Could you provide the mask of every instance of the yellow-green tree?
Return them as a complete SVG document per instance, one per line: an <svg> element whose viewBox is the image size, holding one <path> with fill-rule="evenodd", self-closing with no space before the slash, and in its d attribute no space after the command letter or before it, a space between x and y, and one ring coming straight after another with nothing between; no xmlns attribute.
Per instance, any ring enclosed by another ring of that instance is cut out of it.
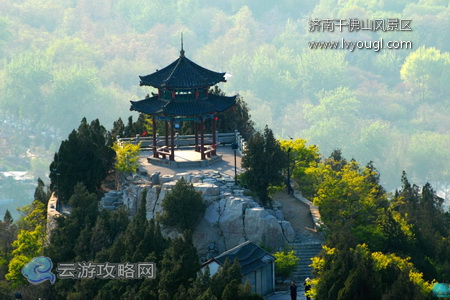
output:
<svg viewBox="0 0 450 300"><path fill-rule="evenodd" d="M27 214L19 223L20 230L17 238L11 245L15 248L12 252L12 258L8 267L9 271L5 276L7 280L11 281L13 286L18 286L26 283L26 279L21 273L22 268L35 257L41 256L43 253L43 244L45 237L45 207L43 203L39 201L34 201L31 205L25 206L19 210Z"/></svg>
<svg viewBox="0 0 450 300"><path fill-rule="evenodd" d="M307 168L316 168L319 161L319 148L315 145L306 146L306 140L302 139L296 139L294 140L280 140L280 144L281 148L285 153L289 153L289 160L287 165L290 169L292 178L299 186L303 194L307 197L312 197L314 189L313 182L313 177L305 172Z"/></svg>
<svg viewBox="0 0 450 300"><path fill-rule="evenodd" d="M122 143L120 144L116 142L111 148L116 152L116 160L115 167L117 171L124 172L135 172L139 165L139 155L140 147L141 143L135 145L131 143Z"/></svg>
<svg viewBox="0 0 450 300"><path fill-rule="evenodd" d="M331 248L324 246L324 250L319 257L313 258L313 266L316 277L312 281L312 288L310 295L317 299L412 299L430 299L433 282L427 282L422 277L422 273L418 272L408 258L402 258L394 254L385 254L381 252L371 252L366 244L360 244L350 248L344 247Z"/></svg>
<svg viewBox="0 0 450 300"><path fill-rule="evenodd" d="M357 162L352 160L351 162L337 161L330 157L325 163L321 163L316 169L310 170L318 183L316 195L314 198L314 204L318 205L321 213L322 219L327 226L332 230L340 228L347 228L353 233L359 242L365 242L375 249L379 249L383 244L384 237L380 219L384 210L388 204L385 192L379 183L379 175L371 163L362 169Z"/></svg>
<svg viewBox="0 0 450 300"><path fill-rule="evenodd" d="M290 251L283 251L274 253L275 258L275 271L277 275L281 276L283 281L290 276L295 269L297 265L299 258L295 256L295 252L294 250Z"/></svg>

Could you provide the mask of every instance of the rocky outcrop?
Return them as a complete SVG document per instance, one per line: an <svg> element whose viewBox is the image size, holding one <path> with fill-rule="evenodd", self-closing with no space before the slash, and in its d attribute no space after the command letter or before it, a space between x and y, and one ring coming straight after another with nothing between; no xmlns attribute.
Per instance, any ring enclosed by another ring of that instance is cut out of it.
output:
<svg viewBox="0 0 450 300"><path fill-rule="evenodd" d="M106 193L104 197L101 198L100 203L101 207L108 210L115 210L122 205L123 205L123 192L121 191L116 191L112 190L107 193Z"/></svg>
<svg viewBox="0 0 450 300"><path fill-rule="evenodd" d="M56 193L52 193L47 205L47 226L46 231L47 229L46 242L47 245L50 241L51 232L56 228L57 224L56 218L60 217L61 213L57 210L58 203L58 199L55 194Z"/></svg>
<svg viewBox="0 0 450 300"><path fill-rule="evenodd" d="M192 183L196 191L201 193L206 205L206 211L193 233L193 241L200 256L205 260L231 248L247 240L274 250L280 249L288 242L294 241L295 233L290 223L284 220L281 212L279 203L275 204L273 209L265 209L261 207L250 197L245 195L245 191L240 187L234 185L234 179L229 176L225 176L216 171L205 174L181 173L174 175L163 175L158 178L160 185L151 184L157 179L147 180L140 178L135 178L131 181L123 183L123 203L133 215L137 210L140 197L145 195L147 215L147 219L152 219L163 212L162 201L167 193L172 190L178 180L182 178ZM163 235L173 237L180 235L174 229L164 228Z"/></svg>

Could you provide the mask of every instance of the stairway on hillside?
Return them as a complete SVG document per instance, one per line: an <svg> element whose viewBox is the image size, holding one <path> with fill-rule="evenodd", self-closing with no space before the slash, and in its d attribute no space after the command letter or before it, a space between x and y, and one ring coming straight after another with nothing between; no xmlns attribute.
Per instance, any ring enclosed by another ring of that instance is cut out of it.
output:
<svg viewBox="0 0 450 300"><path fill-rule="evenodd" d="M312 263L311 258L317 256L322 249L322 243L318 242L304 242L302 243L296 242L288 244L294 250L296 255L299 259L297 266L295 270L292 275L292 279L293 279L297 282L301 283L308 277L312 278L312 269L309 265Z"/></svg>

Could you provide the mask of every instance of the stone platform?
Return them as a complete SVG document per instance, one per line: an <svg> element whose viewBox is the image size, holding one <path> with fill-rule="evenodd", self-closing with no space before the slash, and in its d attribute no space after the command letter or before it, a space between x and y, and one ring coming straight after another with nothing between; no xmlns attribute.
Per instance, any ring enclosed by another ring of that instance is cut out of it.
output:
<svg viewBox="0 0 450 300"><path fill-rule="evenodd" d="M206 157L206 160L201 160L201 153L194 150L194 148L187 148L183 149L175 149L175 160L173 161L169 160L169 155L167 155L165 159L161 157L157 158L154 157L150 154L147 158L148 163L153 164L151 165L166 166L172 168L200 168L209 166L214 163L221 161L223 156L218 153L218 155L213 155L210 157Z"/></svg>
<svg viewBox="0 0 450 300"><path fill-rule="evenodd" d="M203 167L200 162L200 154L194 151L190 153L195 155L192 159L194 162L194 166L189 166L187 163L182 166L172 167L161 159L160 164L149 162L149 157L153 158L153 153L150 151L141 151L139 159L139 173L151 175L156 172L160 172L161 175L167 175L185 172L201 173L214 171L234 177L235 172L234 163L234 150L232 150L230 146L226 146L220 145L217 149L217 154L222 158L209 164L206 163ZM241 167L241 155L237 152L236 162L238 175L244 171ZM184 151L179 149L174 152L176 156ZM193 150L193 148L187 148L187 150Z"/></svg>

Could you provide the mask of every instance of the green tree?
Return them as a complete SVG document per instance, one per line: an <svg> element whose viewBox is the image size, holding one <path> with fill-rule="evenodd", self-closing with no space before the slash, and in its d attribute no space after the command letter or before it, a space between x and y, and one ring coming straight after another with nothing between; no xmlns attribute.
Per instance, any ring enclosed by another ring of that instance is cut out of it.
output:
<svg viewBox="0 0 450 300"><path fill-rule="evenodd" d="M387 255L380 252L371 252L365 244L360 244L353 248L348 248L344 245L334 248L325 247L320 256L313 259L313 266L316 277L312 281L312 294L315 299L407 299L431 299L431 294L432 284L422 279L422 274L417 272L408 258L404 259L392 254Z"/></svg>
<svg viewBox="0 0 450 300"><path fill-rule="evenodd" d="M411 171L407 172L412 174L415 181L430 182L434 185L447 181L450 169L447 166L445 162L449 161L450 155L446 150L450 145L450 137L446 134L442 134L434 132L415 133L411 138L408 149L407 154Z"/></svg>
<svg viewBox="0 0 450 300"><path fill-rule="evenodd" d="M3 18L0 18L0 53L3 54L4 54L3 47L10 38L12 36L10 31L8 27L10 26L9 24L9 20L5 18L1 17Z"/></svg>
<svg viewBox="0 0 450 300"><path fill-rule="evenodd" d="M51 192L48 187L46 187L44 182L39 177L37 182L38 184L35 190L34 195L34 199L39 201L43 203L46 207L49 199L50 199L51 193Z"/></svg>
<svg viewBox="0 0 450 300"><path fill-rule="evenodd" d="M106 131L104 127L100 125L99 121L95 120L89 125L84 117L77 131L72 131L67 140L63 141L50 166L50 171L51 187L52 191L58 190L58 196L67 201L70 197L76 184L82 182L90 192L94 192L99 187L100 183L106 176L112 165L114 157L114 152L111 148L107 146Z"/></svg>
<svg viewBox="0 0 450 300"><path fill-rule="evenodd" d="M185 290L189 281L195 279L196 275L200 268L199 259L195 248L192 243L192 235L188 230L184 234L183 238L175 238L169 248L165 252L161 264L160 280L158 285L159 291L159 299L164 300L174 299L172 298L181 285Z"/></svg>
<svg viewBox="0 0 450 300"><path fill-rule="evenodd" d="M196 226L203 215L205 210L204 202L199 192L195 191L193 185L185 181L182 177L174 186L173 190L168 193L163 200L162 205L164 211L160 218L161 223L164 225L177 228L181 232L187 229L193 230Z"/></svg>
<svg viewBox="0 0 450 300"><path fill-rule="evenodd" d="M345 53L342 52L338 53L333 51L319 50L313 51L303 51L296 61L297 65L297 75L301 82L303 93L306 96L313 95L323 90L331 90L348 86L348 75L347 77L348 64L345 59Z"/></svg>
<svg viewBox="0 0 450 300"><path fill-rule="evenodd" d="M11 214L8 209L7 209L3 218L3 223L10 225L12 225L13 221L14 221Z"/></svg>
<svg viewBox="0 0 450 300"><path fill-rule="evenodd" d="M45 122L42 118L46 116L47 104L47 96L44 90L44 85L48 84L52 79L51 72L51 63L48 58L39 51L35 49L28 52L20 52L13 57L6 66L7 75L4 90L5 93L0 102L4 110L9 112L21 121L26 119L31 120L35 123Z"/></svg>
<svg viewBox="0 0 450 300"><path fill-rule="evenodd" d="M244 156L242 160L242 167L246 169L242 176L243 183L247 185L256 194L263 205L271 205L271 199L269 196L269 188L272 186L280 186L285 181L281 173L282 169L285 168L287 162L285 153L281 149L280 144L274 137L272 130L266 126L263 133L257 132L248 142L247 147L244 152Z"/></svg>
<svg viewBox="0 0 450 300"><path fill-rule="evenodd" d="M240 95L236 99L236 105L229 109L225 111L218 114L218 119L217 130L223 133L234 132L234 130L238 130L245 139L249 139L253 135L255 131L254 127L255 125L251 118L248 105ZM211 93L224 96L226 94L221 91L219 87L215 86L210 92Z"/></svg>
<svg viewBox="0 0 450 300"><path fill-rule="evenodd" d="M55 65L62 66L66 67L69 62L71 64L76 61L78 66L91 67L100 63L101 53L98 48L98 46L94 47L88 43L84 42L79 38L75 37L65 36L65 37L51 41L46 51L47 54Z"/></svg>
<svg viewBox="0 0 450 300"><path fill-rule="evenodd" d="M437 48L426 48L422 46L407 57L401 69L400 74L402 79L418 97L422 101L432 99L437 100L447 95L450 90L448 84L446 84L450 79L450 53L441 53Z"/></svg>
<svg viewBox="0 0 450 300"><path fill-rule="evenodd" d="M443 207L443 199L437 196L430 184L425 184L421 189L417 186L409 182L405 173L403 173L402 180L402 188L397 191L392 201L392 208L405 220L403 227L408 226L413 238L406 253L411 256L411 260L416 268L422 272L427 280L436 279L439 281L446 280L450 273L450 267L448 263L447 252L450 224L450 219L448 213L445 213Z"/></svg>
<svg viewBox="0 0 450 300"><path fill-rule="evenodd" d="M81 248L76 249L76 245L80 243L79 239L82 231L86 228L94 228L98 213L98 200L95 194L89 192L85 186L81 183L78 183L75 187L72 195L68 202L72 209L69 216L63 216L58 218L56 228L52 231L50 243L49 247L47 249L48 256L51 257L54 262L61 262L73 260L78 255L77 250L81 250ZM84 236L83 242L87 240Z"/></svg>
<svg viewBox="0 0 450 300"><path fill-rule="evenodd" d="M228 284L232 283L233 281L240 283L242 280L242 276L239 262L236 258L231 265L230 260L227 258L223 264L220 267L219 271L214 274L211 279L211 289L213 294L217 299L221 299L222 296Z"/></svg>
<svg viewBox="0 0 450 300"><path fill-rule="evenodd" d="M9 211L7 209L3 218L3 222L0 220L0 278L4 278L4 277L8 270L8 265L12 257L12 251L14 248L11 244L17 239L17 225L13 223L13 219Z"/></svg>
<svg viewBox="0 0 450 300"><path fill-rule="evenodd" d="M242 300L257 300L264 299L259 295L251 293L251 286L248 281L243 285L242 280L241 268L238 260L235 259L232 265L227 257L224 263L220 266L218 271L212 276L209 283L209 287L206 291L206 293L210 293L214 296L208 299L229 300L233 299Z"/></svg>
<svg viewBox="0 0 450 300"><path fill-rule="evenodd" d="M317 105L307 105L305 109L305 119L311 124L310 128L306 131L306 135L309 141L318 145L323 153L328 153L337 147L345 149L349 145L348 141L359 136L358 123L359 125L359 112L360 102L356 98L353 91L347 88L340 87L330 91L323 91L317 94L320 103Z"/></svg>
<svg viewBox="0 0 450 300"><path fill-rule="evenodd" d="M103 117L103 122L110 122L114 121L109 116L114 114L110 111L114 109L113 101L116 95L111 89L104 89L100 81L99 71L91 65L87 67L79 65L72 65L59 69L53 71L51 84L47 87L48 95L48 108L46 114L48 124L59 124L57 128L60 133L64 134L72 129L83 116L92 119L98 118L98 111L104 111L107 106L110 113ZM61 104L63 100L64 105Z"/></svg>
<svg viewBox="0 0 450 300"><path fill-rule="evenodd" d="M167 5L163 5L163 2L159 0L150 3L142 0L138 0L128 1L121 0L117 3L116 7L118 14L128 21L134 29L140 32L145 32L153 26L157 21L162 22L166 21L169 16L173 17L169 13L176 10L173 4L169 3Z"/></svg>
<svg viewBox="0 0 450 300"><path fill-rule="evenodd" d="M114 121L113 126L109 133L110 135L111 145L117 138L117 136L124 137L126 136L124 135L125 129L125 125L120 117L117 121Z"/></svg>

